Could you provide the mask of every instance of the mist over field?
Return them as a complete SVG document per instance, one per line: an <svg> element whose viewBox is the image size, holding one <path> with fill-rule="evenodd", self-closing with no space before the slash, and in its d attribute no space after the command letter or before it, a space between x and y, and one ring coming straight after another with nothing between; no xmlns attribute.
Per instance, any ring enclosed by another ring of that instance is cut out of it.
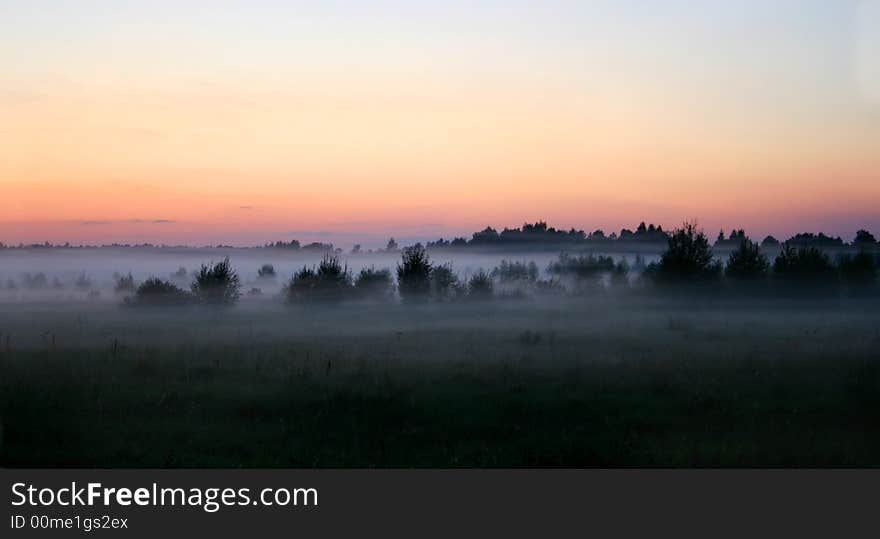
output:
<svg viewBox="0 0 880 539"><path fill-rule="evenodd" d="M319 264L326 251L291 251L281 249L153 248L74 248L72 249L12 249L0 254L0 302L53 301L65 302L82 300L118 302L121 298L113 292L118 277L130 273L138 283L152 276L170 280L187 289L194 274L202 265L220 261L228 257L241 278L244 291L257 287L267 294L277 294L292 275L303 267ZM559 251L495 251L486 252L432 251L432 260L439 265L449 264L464 280L481 269L489 271L502 261L535 262L542 273L546 273L547 265L558 257ZM395 268L400 258L400 252L373 252L357 254L339 254L339 260L355 274L364 268ZM650 262L657 258L656 248L637 252L614 254L618 258L633 261L637 253ZM258 277L258 271L263 264L272 264L276 274L275 278L267 279ZM28 286L27 279L41 273L46 277L46 285ZM88 286L76 286L81 277L88 279ZM184 267L185 275L176 274Z"/></svg>
<svg viewBox="0 0 880 539"><path fill-rule="evenodd" d="M880 2L860 0L653 2L243 2L43 2L0 1L0 223L0 467L765 467L880 466L880 241L880 100Z"/></svg>
<svg viewBox="0 0 880 539"><path fill-rule="evenodd" d="M37 247L0 250L0 463L7 466L288 467L487 466L871 466L880 464L880 355L880 294L874 244L829 243L827 236L802 236L804 246L756 244L738 230L710 245L702 231L687 223L658 242L598 249L580 244L454 248L412 246L369 252L290 248Z"/></svg>

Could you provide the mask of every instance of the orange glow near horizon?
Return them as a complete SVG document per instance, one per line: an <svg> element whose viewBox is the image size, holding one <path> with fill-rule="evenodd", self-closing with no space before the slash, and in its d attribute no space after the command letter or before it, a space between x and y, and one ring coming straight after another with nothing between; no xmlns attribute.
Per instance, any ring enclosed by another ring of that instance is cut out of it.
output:
<svg viewBox="0 0 880 539"><path fill-rule="evenodd" d="M326 233L343 243L355 233L433 238L467 234L488 225L501 228L539 219L558 227L613 231L646 220L670 227L694 217L713 234L718 228L743 227L755 235L820 229L850 238L855 229L880 226L880 108L858 96L854 75L839 78L839 88L814 83L845 69L847 57L832 61L796 47L797 40L780 42L795 51L762 65L762 55L730 37L735 46L687 54L691 43L682 44L681 58L650 57L629 38L609 57L599 42L545 51L528 39L492 42L480 36L475 54L456 41L427 42L421 52L388 45L370 54L324 44L324 62L268 40L255 62L204 53L206 44L181 39L178 52L166 42L140 42L136 34L125 42L128 57L103 58L87 42L66 63L55 58L37 68L0 53L0 128L0 241L211 243L249 244ZM206 42L222 43L226 20L219 20ZM417 40L408 29L400 42Z"/></svg>

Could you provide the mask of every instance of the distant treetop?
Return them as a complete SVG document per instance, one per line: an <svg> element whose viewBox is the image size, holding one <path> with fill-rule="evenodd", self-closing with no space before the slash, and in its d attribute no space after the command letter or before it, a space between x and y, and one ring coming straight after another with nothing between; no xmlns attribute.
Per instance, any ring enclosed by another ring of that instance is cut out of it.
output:
<svg viewBox="0 0 880 539"><path fill-rule="evenodd" d="M857 232L852 244L860 246L869 245L874 246L877 242L876 238L869 231L862 229Z"/></svg>

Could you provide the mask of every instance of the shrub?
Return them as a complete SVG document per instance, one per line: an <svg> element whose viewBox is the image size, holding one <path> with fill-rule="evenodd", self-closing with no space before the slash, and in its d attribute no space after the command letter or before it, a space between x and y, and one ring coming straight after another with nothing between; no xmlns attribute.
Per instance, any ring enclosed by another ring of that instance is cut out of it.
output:
<svg viewBox="0 0 880 539"><path fill-rule="evenodd" d="M444 264L433 268L430 275L430 294L432 298L438 301L450 301L458 298L463 293L463 287L457 275L449 264Z"/></svg>
<svg viewBox="0 0 880 539"><path fill-rule="evenodd" d="M258 270L258 277L266 279L273 279L276 277L276 273L273 264L263 264Z"/></svg>
<svg viewBox="0 0 880 539"><path fill-rule="evenodd" d="M613 270L610 275L612 285L618 287L629 286L629 281L630 267L628 263L625 259L622 259L616 263Z"/></svg>
<svg viewBox="0 0 880 539"><path fill-rule="evenodd" d="M336 255L325 254L317 268L304 267L295 273L285 288L286 300L290 303L306 301L314 301L335 302L346 298L350 293L353 287L351 274L349 270L340 263Z"/></svg>
<svg viewBox="0 0 880 539"><path fill-rule="evenodd" d="M550 263L548 267L548 273L560 276L571 276L580 279L597 278L603 274L614 272L615 263L611 256L595 255L592 253L573 256L567 253L561 253L556 261Z"/></svg>
<svg viewBox="0 0 880 539"><path fill-rule="evenodd" d="M535 293L548 296L562 296L566 294L566 289L558 280L554 279L545 280L539 279L535 284Z"/></svg>
<svg viewBox="0 0 880 539"><path fill-rule="evenodd" d="M85 273L81 273L75 280L74 285L77 289L84 290L89 290L92 286L92 281Z"/></svg>
<svg viewBox="0 0 880 539"><path fill-rule="evenodd" d="M405 247L401 255L401 261L397 266L398 289L402 299L406 301L418 301L426 298L431 291L431 275L433 268L425 248L420 244L409 247Z"/></svg>
<svg viewBox="0 0 880 539"><path fill-rule="evenodd" d="M220 306L234 305L240 297L240 282L237 273L233 270L227 257L221 262L208 265L203 264L197 274L191 288L193 295L197 302L207 305Z"/></svg>
<svg viewBox="0 0 880 539"><path fill-rule="evenodd" d="M117 276L115 285L114 289L116 293L123 294L129 294L135 292L136 288L135 281L130 271L128 274L129 275Z"/></svg>
<svg viewBox="0 0 880 539"><path fill-rule="evenodd" d="M876 282L878 268L873 256L861 250L857 255L843 255L838 258L838 269L842 281L848 284L857 285L869 285Z"/></svg>
<svg viewBox="0 0 880 539"><path fill-rule="evenodd" d="M775 278L792 281L810 281L833 280L835 276L835 269L829 257L817 247L801 247L797 248L785 243L782 250L775 260L773 266L773 274Z"/></svg>
<svg viewBox="0 0 880 539"><path fill-rule="evenodd" d="M634 261L631 267L631 271L640 273L646 269L647 265L643 256L637 253L635 256Z"/></svg>
<svg viewBox="0 0 880 539"><path fill-rule="evenodd" d="M503 259L498 267L497 265L491 272L490 276L495 280L501 283L533 283L538 279L539 273L537 265L533 261L528 263L522 262L509 262Z"/></svg>
<svg viewBox="0 0 880 539"><path fill-rule="evenodd" d="M728 259L725 274L728 279L744 281L755 281L763 279L767 277L770 265L768 259L761 251L760 246L747 238L740 242L738 248L731 252Z"/></svg>
<svg viewBox="0 0 880 539"><path fill-rule="evenodd" d="M873 234L866 230L860 228L857 232L855 237L853 241L853 245L864 247L872 247L876 245L877 241Z"/></svg>
<svg viewBox="0 0 880 539"><path fill-rule="evenodd" d="M33 289L42 289L48 287L48 281L47 277L44 273L40 272L39 273L33 274L27 273L23 274L22 279L23 284L26 288Z"/></svg>
<svg viewBox="0 0 880 539"><path fill-rule="evenodd" d="M687 282L700 281L705 282L715 280L721 275L721 264L715 261L708 241L702 230L698 230L696 223L685 223L682 227L674 231L667 240L667 250L663 253L659 262L650 264L646 272L656 280L664 282Z"/></svg>
<svg viewBox="0 0 880 539"><path fill-rule="evenodd" d="M354 287L357 297L364 299L377 299L384 300L392 298L394 293L394 285L391 273L389 269L384 269L378 270L373 267L368 268L363 268L358 274L354 282Z"/></svg>
<svg viewBox="0 0 880 539"><path fill-rule="evenodd" d="M187 303L190 297L186 292L170 282L154 277L144 281L136 290L133 301L134 304L156 306L181 305Z"/></svg>
<svg viewBox="0 0 880 539"><path fill-rule="evenodd" d="M761 245L764 247L779 247L780 243L774 236L768 235L762 240Z"/></svg>
<svg viewBox="0 0 880 539"><path fill-rule="evenodd" d="M487 300L492 298L493 292L493 284L491 276L488 273L481 269L468 280L467 289L467 298L473 300Z"/></svg>
<svg viewBox="0 0 880 539"><path fill-rule="evenodd" d="M284 289L285 300L290 303L312 299L314 299L314 291L316 287L317 273L315 269L304 266L302 269L294 273L294 274Z"/></svg>

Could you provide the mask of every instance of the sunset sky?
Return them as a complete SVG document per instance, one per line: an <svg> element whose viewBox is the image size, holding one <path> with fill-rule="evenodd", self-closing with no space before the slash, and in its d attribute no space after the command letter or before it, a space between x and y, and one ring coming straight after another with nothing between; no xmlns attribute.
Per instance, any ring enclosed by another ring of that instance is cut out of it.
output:
<svg viewBox="0 0 880 539"><path fill-rule="evenodd" d="M742 227L755 236L822 230L851 239L858 227L880 232L880 1L577 1L223 2L108 1L56 2L0 0L0 241L227 243L243 245L293 238L379 246L391 233L408 238L448 237L485 227L519 226L524 220L544 219L557 226L612 231L646 220L668 227L695 218L714 236L719 228Z"/></svg>

